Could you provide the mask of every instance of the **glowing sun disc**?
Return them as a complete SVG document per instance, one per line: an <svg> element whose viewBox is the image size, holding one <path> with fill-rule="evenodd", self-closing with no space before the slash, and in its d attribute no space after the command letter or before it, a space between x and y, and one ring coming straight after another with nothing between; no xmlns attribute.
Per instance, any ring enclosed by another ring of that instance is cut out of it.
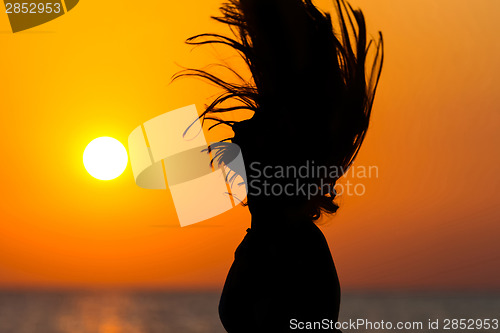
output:
<svg viewBox="0 0 500 333"><path fill-rule="evenodd" d="M83 161L85 168L89 174L95 178L102 180L109 180L114 179L121 175L126 168L128 161L128 155L124 146L116 139L109 137L102 137L95 139L88 144L83 154Z"/></svg>

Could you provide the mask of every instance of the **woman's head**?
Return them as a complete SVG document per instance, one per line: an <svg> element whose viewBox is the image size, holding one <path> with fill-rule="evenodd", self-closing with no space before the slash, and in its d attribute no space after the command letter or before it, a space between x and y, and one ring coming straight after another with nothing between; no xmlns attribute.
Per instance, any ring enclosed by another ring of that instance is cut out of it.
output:
<svg viewBox="0 0 500 333"><path fill-rule="evenodd" d="M233 142L241 147L247 168L248 182L252 181L251 163L272 167L285 166L298 169L308 163L344 171L348 169L358 153L367 131L374 97L383 62L383 49L382 34L374 46L374 59L371 65L367 66L367 54L373 41L368 42L364 16L360 10L354 10L344 0L335 0L337 15L334 23L329 15L318 10L310 0L231 0L221 8L223 16L215 18L218 22L227 23L236 34L236 38L212 34L202 34L189 39L188 43L196 45L211 43L225 44L238 51L245 61L252 76L251 82L230 83L223 81L214 74L199 70L188 70L179 76L200 76L223 88L223 93L208 106L201 117L232 126L234 133ZM330 174L282 178L274 176L269 181L280 186L287 186L291 182L306 185L312 189L320 187L321 191L306 194L300 193L265 196L252 194L250 183L248 201L250 206L266 201L287 207L316 220L322 212L335 212L338 207L334 202L335 196L333 186L341 174ZM237 109L254 111L251 119L239 123L223 121L218 116Z"/></svg>

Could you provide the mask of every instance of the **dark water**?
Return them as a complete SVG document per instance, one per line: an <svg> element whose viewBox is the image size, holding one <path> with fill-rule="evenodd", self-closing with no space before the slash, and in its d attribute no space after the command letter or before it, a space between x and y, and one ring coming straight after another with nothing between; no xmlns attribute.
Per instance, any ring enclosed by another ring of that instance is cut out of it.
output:
<svg viewBox="0 0 500 333"><path fill-rule="evenodd" d="M16 292L2 291L0 295L0 333L167 333L224 332L217 315L218 293L121 292ZM393 330L403 332L500 332L500 329L494 330L427 330L428 320L441 320L441 328L445 318L473 319L500 318L500 294L490 293L475 294L385 293L372 294L362 293L343 293L340 321L345 321L361 319L372 322L391 321L395 324L397 321L423 322L423 329ZM358 327L356 330L346 328L345 332L385 332L389 330L377 330Z"/></svg>
<svg viewBox="0 0 500 333"><path fill-rule="evenodd" d="M490 325L493 319L500 320L500 292L489 292L474 293L468 292L456 293L432 293L428 292L414 293L354 293L343 293L340 317L339 321L345 321L361 319L374 323L382 320L391 322L393 326L392 330L386 329L379 329L360 327L355 330L349 329L342 331L349 332L406 332L410 333L423 332L447 332L451 333L460 332L493 332L500 333L500 328L484 330L484 319L489 319ZM450 322L447 330L444 325L447 319L463 319L467 325L467 329L453 329ZM438 329L429 329L429 320L439 323ZM412 328L399 329L395 326L400 322L408 325ZM413 327L417 327L420 322L422 326L421 330Z"/></svg>

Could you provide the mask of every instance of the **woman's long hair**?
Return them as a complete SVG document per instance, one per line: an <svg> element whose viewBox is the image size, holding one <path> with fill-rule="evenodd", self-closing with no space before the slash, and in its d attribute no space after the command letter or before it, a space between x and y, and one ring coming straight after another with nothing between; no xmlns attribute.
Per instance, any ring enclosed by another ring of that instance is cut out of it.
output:
<svg viewBox="0 0 500 333"><path fill-rule="evenodd" d="M333 188L339 177L348 170L356 157L367 132L373 103L383 64L383 39L380 31L378 41L368 40L364 16L361 10L352 8L345 0L334 0L338 27L334 27L331 16L315 7L310 0L230 0L221 7L222 16L212 18L229 26L236 37L205 33L189 38L186 43L193 45L222 44L235 50L241 55L252 75L251 80L245 82L242 75L229 68L242 82L231 83L206 70L189 69L179 73L175 78L186 76L201 77L222 88L223 92L208 105L200 117L203 122L210 120L215 122L210 129L220 125L227 125L232 127L245 158L259 156L268 156L272 160L299 165L305 161L313 161L317 164L337 168L341 173L327 175L309 181L318 184L331 184L326 194L323 190L307 199L307 215L316 220L322 212L333 213L338 209ZM254 111L253 118L240 122L220 119L221 114L238 110ZM264 136L270 147L251 145L256 136ZM367 55L372 47L376 47L371 65L367 66ZM224 155L224 144L218 146L220 156Z"/></svg>

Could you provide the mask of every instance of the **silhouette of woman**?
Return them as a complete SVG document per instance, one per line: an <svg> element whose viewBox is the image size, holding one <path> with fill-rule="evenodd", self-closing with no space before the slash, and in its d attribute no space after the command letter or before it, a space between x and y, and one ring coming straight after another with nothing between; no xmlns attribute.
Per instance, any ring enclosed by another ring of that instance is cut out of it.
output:
<svg viewBox="0 0 500 333"><path fill-rule="evenodd" d="M365 137L369 122L371 110L383 63L383 41L381 32L377 42L368 41L363 13L342 0L334 0L339 28L334 27L330 15L320 11L308 0L232 0L221 7L222 16L213 18L230 26L237 38L232 38L216 34L201 34L187 40L190 45L224 44L238 51L251 71L252 78L249 82L230 83L207 71L194 69L181 72L178 76L197 76L212 82L225 91L204 110L201 119L217 121L212 127L223 124L231 126L235 134L231 141L241 148L247 172L247 203L252 217L251 226L235 253L235 258L227 277L219 304L220 319L228 333L287 332L303 326L318 330L335 331L334 324L338 319L340 300L340 287L334 263L326 239L314 222L323 214L337 212L335 182L352 164ZM226 111L250 110L254 113L250 119L238 122L220 119ZM229 147L221 143L213 147L222 162L231 152ZM373 62L368 68L366 58L372 42L375 46Z"/></svg>

